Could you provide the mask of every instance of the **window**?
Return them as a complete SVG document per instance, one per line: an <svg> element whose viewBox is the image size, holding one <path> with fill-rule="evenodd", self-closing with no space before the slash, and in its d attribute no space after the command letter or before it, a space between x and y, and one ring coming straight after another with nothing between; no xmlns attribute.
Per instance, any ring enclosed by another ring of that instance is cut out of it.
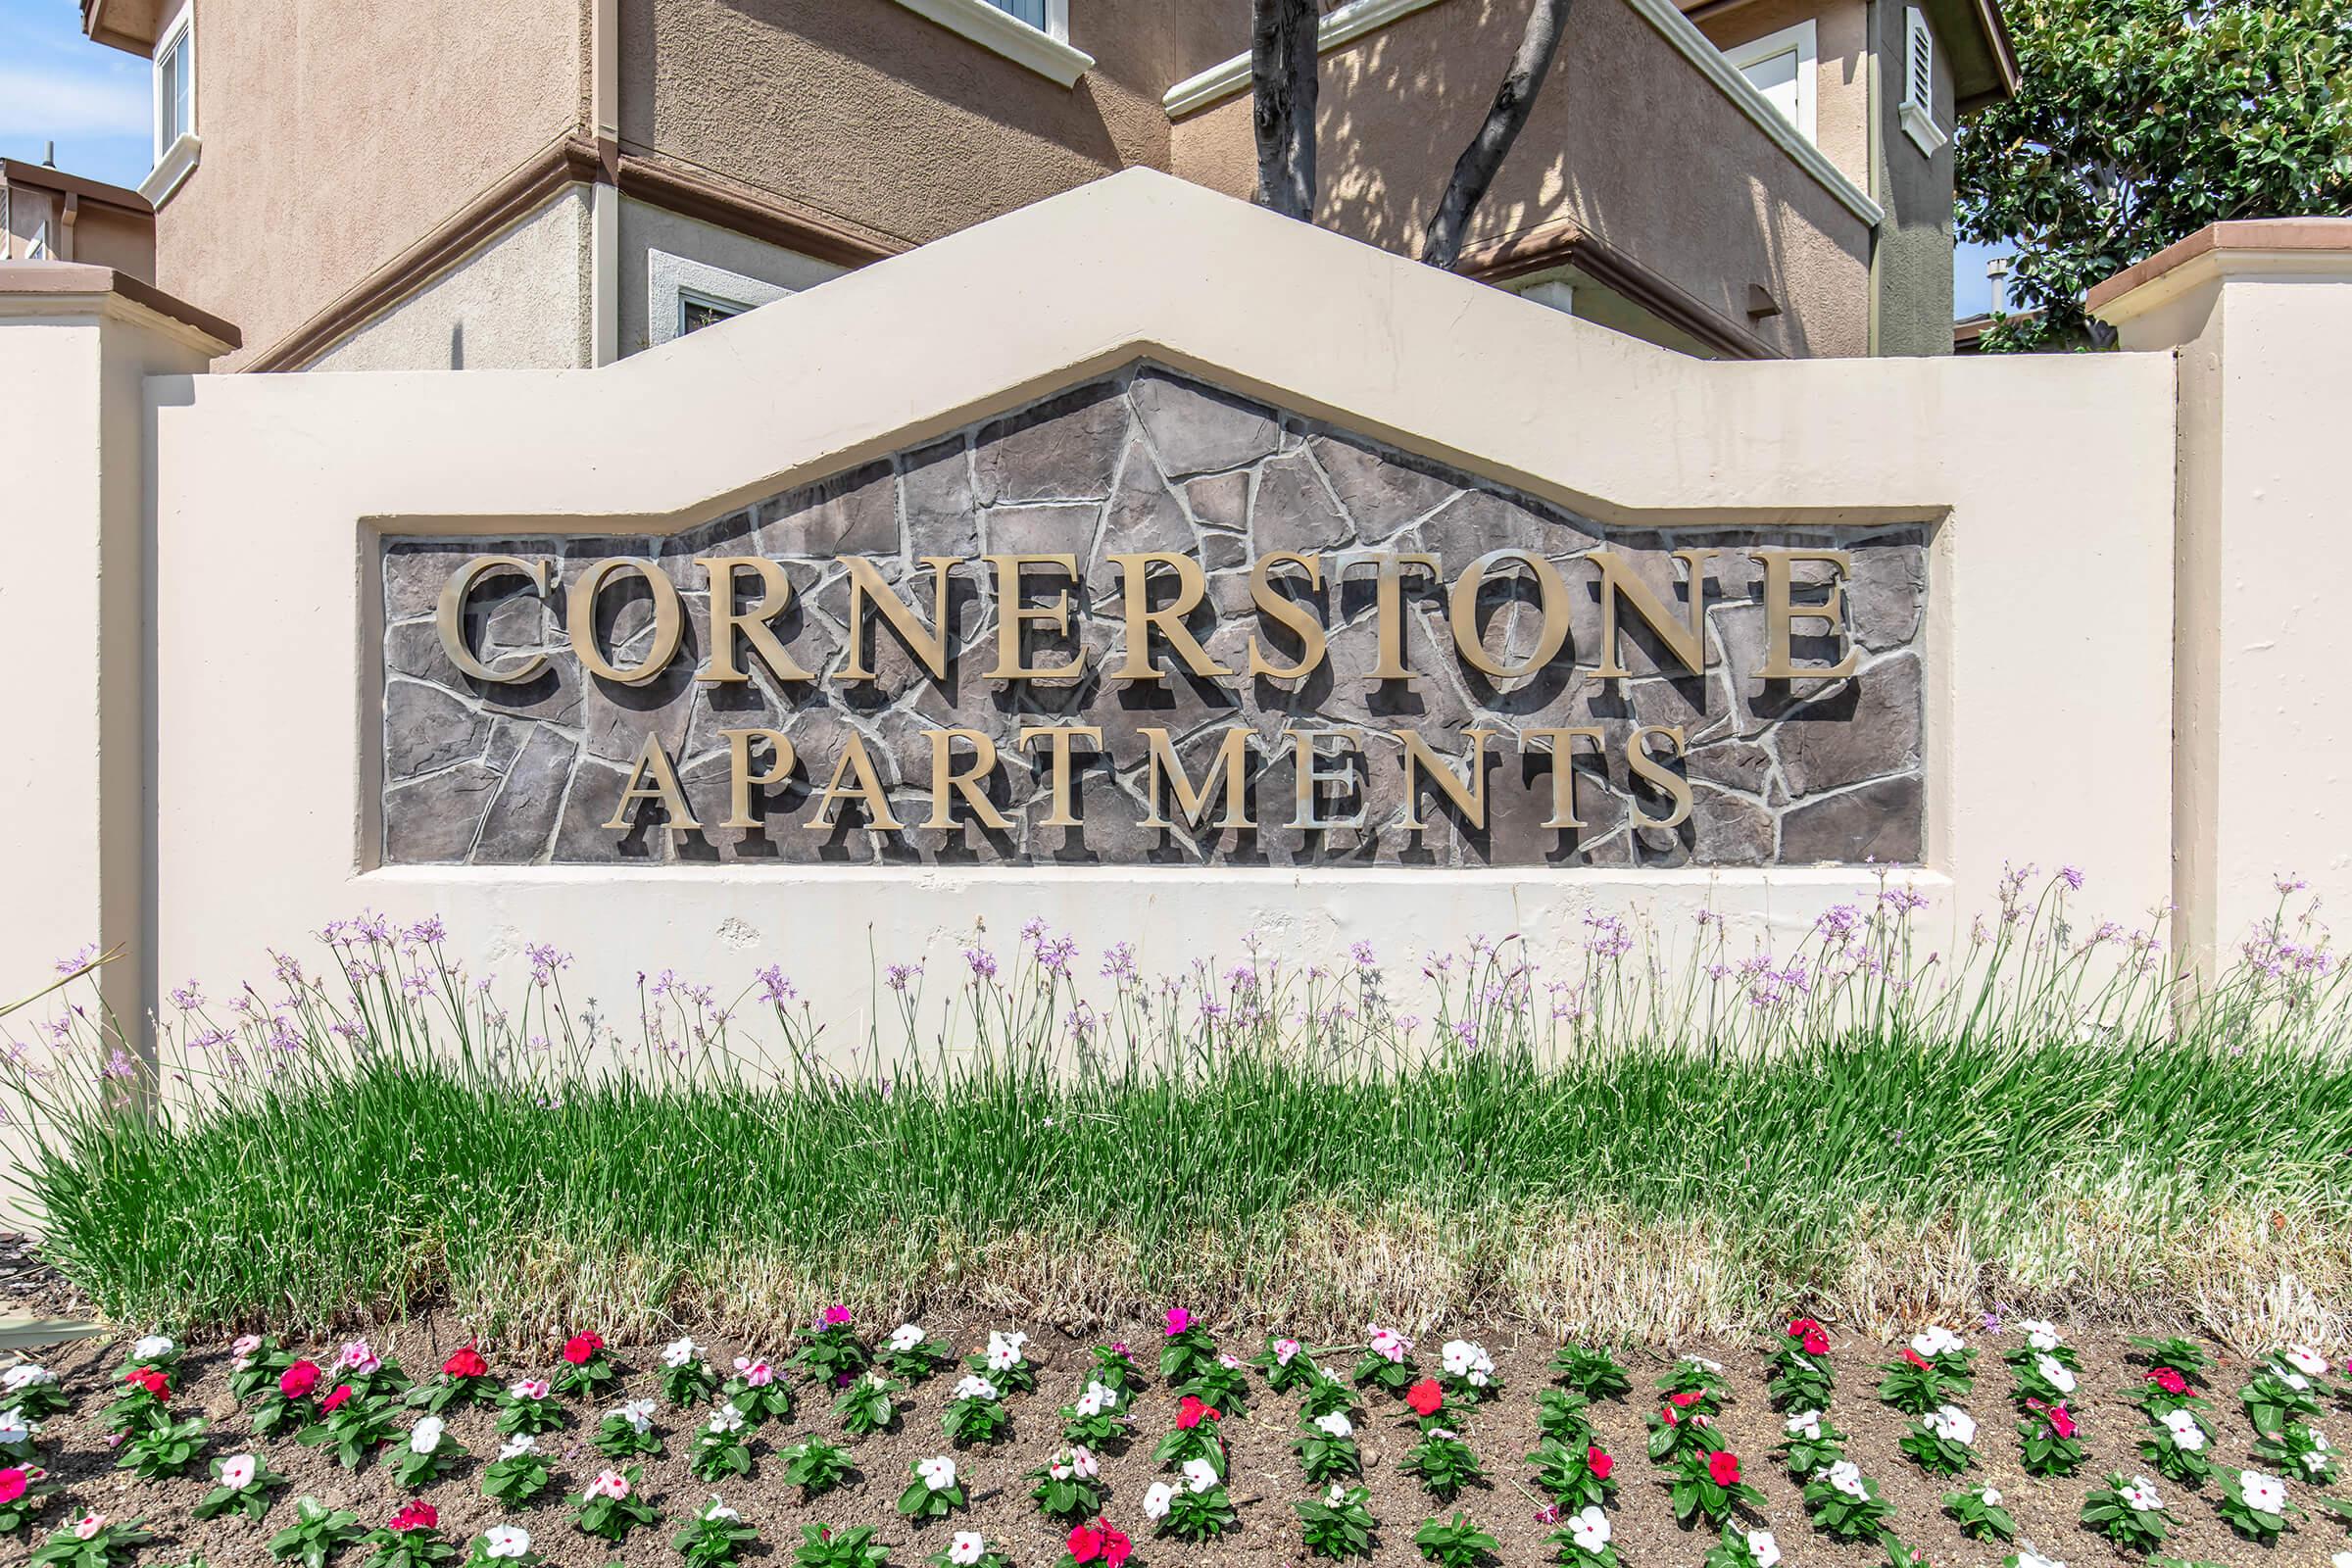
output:
<svg viewBox="0 0 2352 1568"><path fill-rule="evenodd" d="M1016 19L1042 31L1051 31L1048 0L990 0L990 2ZM1066 33L1066 23L1063 31Z"/></svg>
<svg viewBox="0 0 2352 1568"><path fill-rule="evenodd" d="M681 336L744 313L749 307L742 303L726 301L681 289L678 293L678 317L677 333Z"/></svg>
<svg viewBox="0 0 2352 1568"><path fill-rule="evenodd" d="M986 49L998 53L1067 88L1095 64L1092 57L1069 44L1069 0L897 0L898 4Z"/></svg>
<svg viewBox="0 0 2352 1568"><path fill-rule="evenodd" d="M192 8L184 8L158 47L154 60L155 113L155 160L162 162L181 136L194 132L194 55Z"/></svg>
<svg viewBox="0 0 2352 1568"><path fill-rule="evenodd" d="M48 220L44 220L32 235L25 256L26 260L37 261L50 259L50 226Z"/></svg>
<svg viewBox="0 0 2352 1568"><path fill-rule="evenodd" d="M1933 156L1949 138L1935 119L1935 38L1925 13L1919 6L1906 6L1903 67L1903 90L1899 111L1901 126L1923 153Z"/></svg>
<svg viewBox="0 0 2352 1568"><path fill-rule="evenodd" d="M1808 142L1816 139L1816 96L1818 62L1815 22L1809 18L1790 26L1724 51L1727 59Z"/></svg>

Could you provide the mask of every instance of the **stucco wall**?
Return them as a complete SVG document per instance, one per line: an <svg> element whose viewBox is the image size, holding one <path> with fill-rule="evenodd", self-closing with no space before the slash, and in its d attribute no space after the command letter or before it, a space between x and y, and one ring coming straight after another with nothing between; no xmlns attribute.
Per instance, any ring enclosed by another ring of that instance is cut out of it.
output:
<svg viewBox="0 0 2352 1568"><path fill-rule="evenodd" d="M656 337L651 319L652 292L649 286L649 252L661 250L786 290L799 291L839 275L845 269L696 220L626 198L620 204L618 340L622 354L636 353L652 345Z"/></svg>
<svg viewBox="0 0 2352 1568"><path fill-rule="evenodd" d="M1248 47L1247 6L1239 0L1073 0L1069 41L1096 57L1096 67L1068 89L886 0L621 0L622 143L725 174L791 200L920 243L1125 167L1168 167L1169 125L1159 98L1173 82Z"/></svg>
<svg viewBox="0 0 2352 1568"><path fill-rule="evenodd" d="M1867 352L1867 229L1825 188L1791 166L1786 154L1627 5L1607 0L1579 8L1535 110L1472 225L1473 245L1568 216L1742 326L1749 283L1764 284L1784 310L1752 323L1756 336L1791 355L1834 356ZM1410 255L1457 157L1483 116L1525 23L1526 0L1446 0L1325 55L1319 113L1321 191L1317 220L1342 232ZM1247 196L1256 178L1250 98L1242 94L1199 111L1176 124L1175 172L1214 189Z"/></svg>
<svg viewBox="0 0 2352 1568"><path fill-rule="evenodd" d="M1949 139L1956 124L1956 100L1947 50L1939 39L1936 54L1936 121L1947 138L1932 156L1924 154L1899 123L1906 6L1899 0L1870 0L1874 28L1880 34L1880 177L1871 188L1888 214L1880 233L1876 263L1877 322L1875 352L1889 355L1949 355L1953 349L1954 143Z"/></svg>
<svg viewBox="0 0 2352 1568"><path fill-rule="evenodd" d="M356 7L324 0L202 0L197 16L197 129L204 145L203 160L157 215L160 286L240 325L246 345L229 368L266 350L572 125L578 99L577 0L406 0L400 5Z"/></svg>
<svg viewBox="0 0 2352 1568"><path fill-rule="evenodd" d="M594 372L165 378L150 388L157 442L157 935L161 973L224 984L329 918L370 906L401 921L440 913L468 966L511 972L526 940L573 952L569 994L623 998L639 971L673 963L730 994L761 962L784 961L843 1038L858 1038L870 954L946 960L976 919L1008 933L1033 913L1096 941L1138 937L1154 966L1230 949L1246 926L1319 953L1360 937L1404 952L1478 932L1529 932L1532 957L1556 962L1579 942L1585 907L1642 910L1682 927L1706 904L1788 940L1829 903L1876 895L1869 868L1626 871L1125 867L368 867L380 757L374 533L669 531L943 433L1122 364L1139 352L1616 524L1937 525L1928 626L1928 850L1919 880L1960 937L2010 860L2086 866L2116 908L2154 905L2169 890L2171 365L2153 355L1708 365L1140 171L1018 213ZM1268 290L1265 278L1313 278L1313 288ZM224 745L268 766L223 767Z"/></svg>
<svg viewBox="0 0 2352 1568"><path fill-rule="evenodd" d="M303 368L345 371L432 368L561 369L589 364L589 199L586 187L574 184Z"/></svg>
<svg viewBox="0 0 2352 1568"><path fill-rule="evenodd" d="M1697 21L1698 27L1719 47L1727 50L1782 30L1809 18L1815 22L1817 58L1814 82L1816 113L1815 142L1832 163L1860 188L1871 189L1869 59L1867 53L1869 0L1751 0L1747 3Z"/></svg>

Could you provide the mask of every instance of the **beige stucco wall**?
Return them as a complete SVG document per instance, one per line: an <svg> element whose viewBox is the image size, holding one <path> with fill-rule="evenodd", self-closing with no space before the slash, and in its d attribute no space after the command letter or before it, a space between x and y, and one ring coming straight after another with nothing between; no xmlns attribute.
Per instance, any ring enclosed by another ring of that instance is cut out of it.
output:
<svg viewBox="0 0 2352 1568"><path fill-rule="evenodd" d="M204 147L200 164L157 214L160 286L241 326L246 346L230 368L266 350L574 124L582 68L576 41L578 0L407 0L396 6L352 6L321 0L197 0L197 129Z"/></svg>
<svg viewBox="0 0 2352 1568"><path fill-rule="evenodd" d="M1069 89L886 0L621 0L622 144L721 173L820 213L840 216L917 244L1126 167L1168 167L1170 136L1160 95L1178 79L1248 48L1248 7L1240 0L1072 0L1069 40L1097 64Z"/></svg>
<svg viewBox="0 0 2352 1568"><path fill-rule="evenodd" d="M1784 311L1752 323L1756 336L1791 355L1858 355L1868 348L1868 234L1865 225L1827 189L1791 166L1786 154L1629 6L1610 0L1578 9L1536 108L1471 226L1472 245L1568 217L1743 326L1749 283L1764 284ZM1321 190L1318 222L1410 255L1455 161L1482 118L1524 25L1526 0L1445 0L1325 55L1319 111ZM1224 99L1176 122L1174 172L1210 188L1246 196L1256 178L1250 100L1246 94Z"/></svg>
<svg viewBox="0 0 2352 1568"><path fill-rule="evenodd" d="M1312 953L1363 938L1392 953L1515 929L1554 962L1574 948L1586 906L1645 911L1680 928L1709 904L1785 943L1829 903L1876 894L1867 870L1466 872L1129 868L371 869L375 671L370 530L668 530L1145 355L1610 519L1743 522L1935 519L1929 747L1933 917L1963 933L2010 859L2084 865L2118 910L2158 903L2170 887L2171 365L2155 355L1704 365L1161 176L1137 172L1037 206L597 371L164 378L148 388L156 438L156 944L164 983L254 974L264 951L365 906L407 919L440 913L469 965L512 971L525 940L573 952L572 996L625 997L639 971L673 964L732 992L761 962L784 962L847 1039L867 1001L868 954L946 959L975 919L1007 933L1033 913L1099 943L1132 936L1157 966L1230 949L1247 926ZM1313 289L1265 289L1266 277L1314 277ZM268 766L221 766L224 746Z"/></svg>
<svg viewBox="0 0 2352 1568"><path fill-rule="evenodd" d="M2334 913L2352 894L2352 849L2346 849L2342 812L2352 766L2339 714L2345 642L2335 570L2344 508L2337 451L2352 399L2352 219L2225 224L2226 244L2185 261L2100 309L2128 348L2177 350L2180 381L2176 769L2178 839L2175 890L2186 949L2211 975L2227 965L2249 927L2315 895ZM2273 227L2296 230L2302 248L2262 250L2262 232ZM2309 891L2282 900L2278 878L2309 881Z"/></svg>
<svg viewBox="0 0 2352 1568"><path fill-rule="evenodd" d="M375 370L431 368L490 369L561 369L589 364L590 320L588 253L590 233L588 187L570 185L467 257L303 368L323 370Z"/></svg>
<svg viewBox="0 0 2352 1568"><path fill-rule="evenodd" d="M1867 0L1750 0L1732 9L1698 20L1697 26L1720 48L1729 50L1810 19L1815 22L1817 58L1814 80L1816 114L1815 142L1835 166L1864 191L1871 190L1869 121L1871 95L1867 42Z"/></svg>
<svg viewBox="0 0 2352 1568"><path fill-rule="evenodd" d="M624 197L619 205L620 224L618 307L618 342L623 355L641 351L653 343L649 253L656 251L683 257L783 289L799 291L839 275L845 269L703 221Z"/></svg>

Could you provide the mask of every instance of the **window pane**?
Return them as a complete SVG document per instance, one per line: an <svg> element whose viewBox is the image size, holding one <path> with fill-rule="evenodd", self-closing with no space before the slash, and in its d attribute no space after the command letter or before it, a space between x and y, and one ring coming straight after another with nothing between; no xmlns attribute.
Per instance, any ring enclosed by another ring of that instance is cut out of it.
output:
<svg viewBox="0 0 2352 1568"><path fill-rule="evenodd" d="M1745 67L1743 74L1791 124L1796 124L1798 118L1797 53L1792 49Z"/></svg>
<svg viewBox="0 0 2352 1568"><path fill-rule="evenodd" d="M156 87L158 98L158 154L167 150L178 136L191 126L191 83L187 68L191 29L182 29L158 60L156 70Z"/></svg>
<svg viewBox="0 0 2352 1568"><path fill-rule="evenodd" d="M743 308L690 295L680 295L680 329L682 333L690 333L742 313Z"/></svg>
<svg viewBox="0 0 2352 1568"><path fill-rule="evenodd" d="M992 4L1019 20L1044 31L1047 26L1047 0L989 0Z"/></svg>

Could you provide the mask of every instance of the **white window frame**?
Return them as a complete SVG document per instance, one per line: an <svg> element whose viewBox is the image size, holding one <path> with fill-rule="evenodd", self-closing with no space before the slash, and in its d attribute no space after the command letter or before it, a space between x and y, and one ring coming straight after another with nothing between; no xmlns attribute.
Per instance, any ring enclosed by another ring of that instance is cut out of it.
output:
<svg viewBox="0 0 2352 1568"><path fill-rule="evenodd" d="M742 314L793 293L793 289L656 248L647 249L648 289L647 347L657 347L685 336L685 311L689 300Z"/></svg>
<svg viewBox="0 0 2352 1568"><path fill-rule="evenodd" d="M30 261L52 260L50 241L50 220L44 218L28 240L24 259Z"/></svg>
<svg viewBox="0 0 2352 1568"><path fill-rule="evenodd" d="M159 33L151 63L152 131L154 166L138 189L153 205L161 206L196 167L201 145L197 132L199 93L200 49L194 35L195 10L193 0L185 0ZM164 79L164 65L175 48L182 53L178 69L185 85L188 121L167 139L168 109Z"/></svg>
<svg viewBox="0 0 2352 1568"><path fill-rule="evenodd" d="M1817 144L1817 98L1819 64L1816 21L1809 18L1758 38L1724 50L1727 61L1744 76L1755 66L1785 54L1794 53L1796 109L1791 125L1809 142Z"/></svg>
<svg viewBox="0 0 2352 1568"><path fill-rule="evenodd" d="M1068 43L1068 0L1047 0L1047 27L1037 28L988 0L897 0L898 4L985 48L1011 60L1067 88L1094 66L1094 58Z"/></svg>
<svg viewBox="0 0 2352 1568"><path fill-rule="evenodd" d="M1933 157L1950 138L1936 121L1934 108L1936 39L1924 8L1914 5L1905 7L1902 63L1903 91L1898 114L1903 130L1924 155Z"/></svg>

